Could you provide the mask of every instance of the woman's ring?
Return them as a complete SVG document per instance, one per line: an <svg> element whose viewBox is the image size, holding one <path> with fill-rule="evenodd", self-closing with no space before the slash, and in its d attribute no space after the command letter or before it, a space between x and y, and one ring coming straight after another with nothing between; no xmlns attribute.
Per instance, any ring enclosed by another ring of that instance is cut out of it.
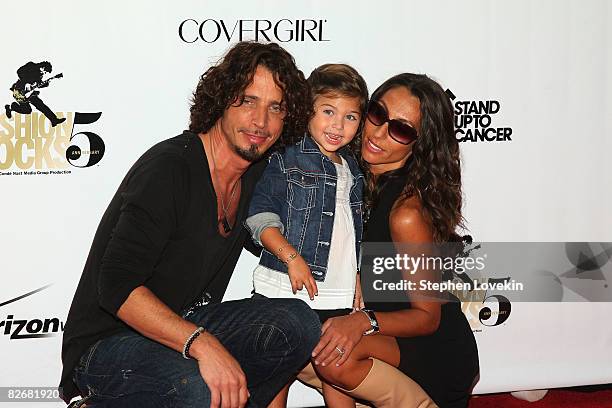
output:
<svg viewBox="0 0 612 408"><path fill-rule="evenodd" d="M345 354L345 351L337 346L334 348L337 350L341 357L342 356Z"/></svg>

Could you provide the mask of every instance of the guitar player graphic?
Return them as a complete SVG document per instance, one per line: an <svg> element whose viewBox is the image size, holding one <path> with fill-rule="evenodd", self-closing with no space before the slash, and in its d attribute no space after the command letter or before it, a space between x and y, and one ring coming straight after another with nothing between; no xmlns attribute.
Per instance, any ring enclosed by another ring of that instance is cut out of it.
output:
<svg viewBox="0 0 612 408"><path fill-rule="evenodd" d="M37 63L28 62L17 70L18 80L12 85L10 89L13 93L14 102L10 105L5 105L6 114L8 118L12 118L12 112L24 114L30 114L32 110L31 104L39 111L44 114L54 127L66 120L65 118L58 118L55 114L38 96L40 93L38 89L48 87L51 80L64 77L62 73L46 78L44 77L52 72L52 67L51 63L47 61Z"/></svg>

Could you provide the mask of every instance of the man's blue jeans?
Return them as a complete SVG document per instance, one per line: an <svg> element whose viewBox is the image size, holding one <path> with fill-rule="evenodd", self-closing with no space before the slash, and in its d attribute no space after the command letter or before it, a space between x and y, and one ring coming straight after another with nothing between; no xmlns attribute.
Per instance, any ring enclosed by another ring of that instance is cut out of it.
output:
<svg viewBox="0 0 612 408"><path fill-rule="evenodd" d="M201 306L187 318L216 337L238 361L246 375L250 394L248 407L266 407L276 394L307 361L320 336L321 327L318 317L303 301L295 299L270 299L260 297ZM83 395L90 396L87 400L87 407L210 407L210 392L202 378L196 360L185 360L180 353L142 336L134 331L127 330L96 342L84 355L75 370L74 379Z"/></svg>

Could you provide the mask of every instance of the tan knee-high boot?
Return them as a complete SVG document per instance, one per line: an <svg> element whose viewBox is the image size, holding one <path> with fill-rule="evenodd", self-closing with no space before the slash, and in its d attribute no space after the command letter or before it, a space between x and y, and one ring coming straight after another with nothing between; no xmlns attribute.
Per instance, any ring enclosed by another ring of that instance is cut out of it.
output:
<svg viewBox="0 0 612 408"><path fill-rule="evenodd" d="M439 408L421 387L414 381L396 368L378 359L371 359L373 363L372 367L362 382L354 390L342 390L355 398L370 401L376 408Z"/></svg>
<svg viewBox="0 0 612 408"><path fill-rule="evenodd" d="M322 383L315 371L311 363L307 364L297 376L298 380L312 387L317 389L322 394Z"/></svg>
<svg viewBox="0 0 612 408"><path fill-rule="evenodd" d="M322 393L322 383L320 379L317 375L311 363L304 367L297 377L300 381L316 389L320 393ZM363 405L356 401L356 408L365 408L369 406Z"/></svg>

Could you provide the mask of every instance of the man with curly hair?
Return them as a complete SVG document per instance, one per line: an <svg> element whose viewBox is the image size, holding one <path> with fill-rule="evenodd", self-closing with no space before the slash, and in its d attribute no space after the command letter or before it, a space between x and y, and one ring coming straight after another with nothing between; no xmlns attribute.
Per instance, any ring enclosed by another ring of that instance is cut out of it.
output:
<svg viewBox="0 0 612 408"><path fill-rule="evenodd" d="M63 370L60 388L66 402L80 394L83 398L72 406L115 407L265 407L307 360L321 333L318 318L304 302L294 299L249 299L227 302L220 302L247 237L243 226L253 188L267 161L262 159L271 148L293 143L293 138L303 134L309 114L309 91L303 75L297 68L292 57L278 45L243 42L233 47L217 65L210 68L202 75L193 96L189 131L155 145L140 158L129 171L107 209L98 228L66 322L62 349Z"/></svg>

